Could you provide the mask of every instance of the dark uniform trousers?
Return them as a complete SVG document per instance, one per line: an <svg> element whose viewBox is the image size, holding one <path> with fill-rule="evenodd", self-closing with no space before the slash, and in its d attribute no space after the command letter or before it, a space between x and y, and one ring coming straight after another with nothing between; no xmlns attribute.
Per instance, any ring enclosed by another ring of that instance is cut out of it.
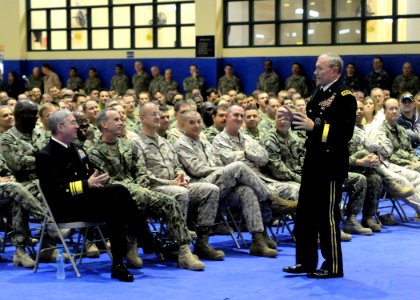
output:
<svg viewBox="0 0 420 300"><path fill-rule="evenodd" d="M308 137L305 144L307 150L303 167L301 184L295 224L296 246L296 263L301 264L310 272L316 271L318 260L318 246L317 239L319 234L321 250L324 261L321 268L328 271L332 274L343 274L343 268L339 225L341 217L339 206L341 199L343 182L347 176L349 159L348 144L353 134L356 111L356 100L350 91L343 88L338 80L325 91L318 88L307 106L307 115L315 124L313 130L307 133Z"/></svg>
<svg viewBox="0 0 420 300"><path fill-rule="evenodd" d="M136 236L140 226L143 230L147 226L128 190L120 185L107 185L102 188L89 188L87 180L93 172L93 166L88 159L83 149L71 144L67 149L51 139L48 145L36 155L36 167L41 186L57 222L82 221L105 221L111 239L113 259L114 264L122 263L126 250L126 234Z"/></svg>

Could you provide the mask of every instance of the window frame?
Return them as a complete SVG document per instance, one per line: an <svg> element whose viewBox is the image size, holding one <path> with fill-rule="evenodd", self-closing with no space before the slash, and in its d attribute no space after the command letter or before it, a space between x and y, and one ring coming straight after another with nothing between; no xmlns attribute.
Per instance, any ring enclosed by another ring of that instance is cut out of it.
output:
<svg viewBox="0 0 420 300"><path fill-rule="evenodd" d="M178 49L194 49L196 46L182 46L181 28L195 27L195 23L182 23L181 16L181 7L185 4L195 4L195 0L185 0L162 2L158 2L158 0L152 0L146 3L114 4L112 0L108 0L108 4L104 5L85 5L71 6L71 0L66 0L66 6L46 8L31 8L31 0L26 0L26 18L27 24L26 28L27 36L27 50L32 52L53 51L78 51L131 50ZM174 47L158 47L158 28L175 28L176 36L176 42ZM175 24L158 24L158 5L176 5ZM149 25L135 25L135 7L140 7L142 6L152 6L153 14L153 24ZM130 7L130 25L126 26L113 26L113 7ZM136 47L135 30L142 28L152 29L153 43L152 47ZM114 42L113 29L130 29L130 48L123 47L123 48L113 46ZM92 9L97 8L108 8L108 26L96 27L92 27ZM108 48L92 48L92 30L108 30L108 39L109 43ZM51 28L51 12L55 10L62 10L66 9L67 24L67 28ZM71 33L78 30L83 30L87 31L87 48L80 49L76 48L72 49L71 43L72 39ZM67 49L51 49L51 33L55 31L66 31ZM71 28L72 10L81 9L86 10L86 15L87 23L85 28ZM46 11L46 29L32 29L32 17L31 13L35 11ZM37 31L46 32L47 44L45 49L33 49L32 44L33 38L32 34Z"/></svg>
<svg viewBox="0 0 420 300"><path fill-rule="evenodd" d="M337 0L331 0L331 18L309 19L307 13L307 9L304 9L302 19L294 19L280 20L280 10L281 0L273 0L275 7L275 19L271 21L254 21L254 13L253 9L255 0L223 0L223 33L224 31L223 42L224 48L239 48L250 47L254 48L269 47L293 47L330 46L382 45L391 44L416 44L420 41L398 41L398 23L399 19L416 19L420 18L420 14L412 14L408 13L403 15L398 15L398 0L392 0L392 14L379 16L365 16L367 0L361 0L361 17L336 17L336 12ZM383 20L386 19L392 19L392 37L390 42L367 42L366 26L368 21L375 20ZM359 21L361 30L360 43L338 43L336 36L337 23L344 21ZM331 32L330 43L318 43L308 44L308 27L310 23L315 23L317 22L329 22L331 26ZM280 25L285 24L291 24L293 23L302 24L302 36L303 34L302 44L280 44ZM262 24L270 24L275 26L275 41L274 45L255 45L254 38L254 26ZM233 46L229 44L229 26L236 25L249 26L248 39L248 45ZM235 2L248 2L248 10L249 20L240 22L228 22L229 15L228 5ZM302 7L307 8L309 0L302 0Z"/></svg>

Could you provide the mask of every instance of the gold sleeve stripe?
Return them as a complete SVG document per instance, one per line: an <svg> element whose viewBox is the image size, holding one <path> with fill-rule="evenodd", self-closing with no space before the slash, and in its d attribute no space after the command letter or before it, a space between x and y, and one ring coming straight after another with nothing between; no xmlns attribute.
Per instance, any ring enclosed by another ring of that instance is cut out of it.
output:
<svg viewBox="0 0 420 300"><path fill-rule="evenodd" d="M324 127L322 135L322 142L325 143L326 143L330 127L330 124L324 124Z"/></svg>
<svg viewBox="0 0 420 300"><path fill-rule="evenodd" d="M69 185L70 191L73 196L83 193L83 186L82 181L77 181L73 182L70 182Z"/></svg>

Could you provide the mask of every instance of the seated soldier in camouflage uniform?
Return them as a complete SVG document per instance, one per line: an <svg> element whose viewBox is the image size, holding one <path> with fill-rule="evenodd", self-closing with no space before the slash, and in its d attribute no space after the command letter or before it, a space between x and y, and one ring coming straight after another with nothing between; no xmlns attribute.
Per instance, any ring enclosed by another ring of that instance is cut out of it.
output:
<svg viewBox="0 0 420 300"><path fill-rule="evenodd" d="M135 104L135 100L133 96L125 95L123 98L123 104L125 109L126 119L126 128L131 131L136 133L137 135L141 130L141 124L135 114L136 105Z"/></svg>
<svg viewBox="0 0 420 300"><path fill-rule="evenodd" d="M97 118L97 124L102 134L101 138L95 143L85 143L91 161L101 170L109 174L112 183L121 184L129 190L139 209L146 216L163 217L167 225L167 229L170 237L180 245L178 259L179 268L186 268L192 270L204 270L204 264L191 253L189 246L191 240L179 203L173 198L158 192L153 192L148 189L150 184L147 172L141 163L137 146L135 146L130 140L118 138L122 135L123 123L118 112L112 108L108 108L101 112ZM141 265L141 260L137 253L137 246L136 239L132 237L128 237L130 245L130 249L137 258L139 264Z"/></svg>
<svg viewBox="0 0 420 300"><path fill-rule="evenodd" d="M214 107L212 111L212 115L213 125L205 129L204 132L209 142L212 142L215 136L221 132L224 128L226 123L227 107L226 105L219 105L215 107Z"/></svg>
<svg viewBox="0 0 420 300"><path fill-rule="evenodd" d="M16 248L13 258L13 264L16 266L22 266L28 268L34 267L35 262L25 251L25 247L30 245L32 242L28 221L29 213L39 219L43 218L45 210L37 199L35 199L33 195L19 183L16 180L7 166L5 161L2 155L0 155L0 213L4 216L11 216L11 227L13 231L11 238L13 244Z"/></svg>
<svg viewBox="0 0 420 300"><path fill-rule="evenodd" d="M39 193L36 183L37 178L35 168L35 153L39 150L35 146L35 138L33 131L37 120L38 108L36 103L29 100L21 100L16 105L14 113L16 124L6 132L2 134L0 142L1 152L9 169L16 180L31 194L37 199L41 199ZM41 261L54 263L59 250L55 249L53 250L43 251L41 254ZM54 246L51 240L47 238L41 247L47 247ZM41 200L37 200L39 204Z"/></svg>
<svg viewBox="0 0 420 300"><path fill-rule="evenodd" d="M382 169L387 169L400 176L391 175L393 179L403 186L414 187L416 191L413 196L401 199L416 210L415 218L414 216L415 221L420 221L420 161L411 145L410 139L404 128L396 123L400 114L399 101L393 98L385 99L384 105L385 119L382 125L375 131L370 134L369 138L366 138L364 142L367 149L371 152L376 153L379 157L383 165Z"/></svg>
<svg viewBox="0 0 420 300"><path fill-rule="evenodd" d="M51 114L56 111L57 111L57 107L54 105L50 103L46 103L46 104L41 105L39 109L39 114L40 124L38 123L34 129L33 135L35 136L35 146L37 149L41 149L47 145L51 136L51 132L48 125L48 119Z"/></svg>
<svg viewBox="0 0 420 300"><path fill-rule="evenodd" d="M182 114L186 111L192 109L191 105L186 101L180 100L175 103L174 108L174 117L176 118L176 122L174 126L168 130L168 140L172 143L174 143L183 133L183 127ZM202 132L200 137L203 139L207 139L207 138L203 132Z"/></svg>
<svg viewBox="0 0 420 300"><path fill-rule="evenodd" d="M224 131L217 135L213 141L213 146L220 156L222 163L225 165L235 161L241 161L253 169L272 191L276 192L278 196L292 201L283 201L284 209L280 213L290 213L295 211L299 192L299 184L292 182L280 182L262 174L260 169L268 163L268 155L266 150L256 141L249 136L241 133L240 129L243 123L244 112L242 107L235 105L228 108L228 114Z"/></svg>
<svg viewBox="0 0 420 300"><path fill-rule="evenodd" d="M269 97L266 101L265 109L267 116L267 118L265 118L259 123L258 127L259 131L263 132L264 133L271 129L275 128L275 121L277 110L280 106L279 100L273 97Z"/></svg>
<svg viewBox="0 0 420 300"><path fill-rule="evenodd" d="M241 203L243 213L249 232L251 232L253 237L253 241L250 248L250 255L273 257L277 256L276 243L270 239L266 233L264 226L270 224L272 220L271 211L269 207L269 200L273 201L278 205L279 199L276 193L272 193L256 173L242 162L234 162L224 167L212 146L209 142L200 138L201 128L201 117L196 111L188 111L183 114L184 128L184 133L177 141L174 146L178 154L179 160L190 177L192 181L208 182L217 185L220 191L220 206L235 206Z"/></svg>
<svg viewBox="0 0 420 300"><path fill-rule="evenodd" d="M244 123L245 127L244 126L242 130L244 134L247 134L259 142L262 135L263 134L259 131L258 126L260 122L260 118L256 107L252 106L250 106L245 109Z"/></svg>
<svg viewBox="0 0 420 300"><path fill-rule="evenodd" d="M209 236L209 229L213 225L217 212L219 200L219 188L215 185L208 183L201 182L189 183L190 179L185 173L178 160L177 154L172 146L168 141L157 134L157 131L160 125L160 114L158 106L153 103L145 103L140 110L140 117L142 124L143 131L139 134L140 138L139 147L141 160L148 172L150 183L152 190L175 197L180 204L183 214L185 220L187 220L189 207L193 207L197 209L197 239L193 252L201 258L215 260L224 260L224 253L213 249L208 243Z"/></svg>
<svg viewBox="0 0 420 300"><path fill-rule="evenodd" d="M1 105L0 108L0 134L1 134L12 128L15 122L13 112L9 106L5 105Z"/></svg>

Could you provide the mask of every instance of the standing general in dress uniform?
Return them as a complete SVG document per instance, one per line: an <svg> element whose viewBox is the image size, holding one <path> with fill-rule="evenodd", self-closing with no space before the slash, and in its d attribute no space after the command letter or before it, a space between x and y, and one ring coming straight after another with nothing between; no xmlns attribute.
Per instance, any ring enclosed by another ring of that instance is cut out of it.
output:
<svg viewBox="0 0 420 300"><path fill-rule="evenodd" d="M339 207L342 191L343 182L347 176L349 160L348 145L353 133L355 122L356 102L352 92L343 88L339 80L343 67L343 60L335 53L326 53L317 58L315 74L317 88L307 106L307 115L297 112L293 114L293 123L297 129L307 130L306 153L302 174L300 191L295 224L296 246L296 265L284 268L283 271L290 273L306 273L309 278L330 278L343 276L343 269L339 225L341 217ZM318 233L320 239L321 253L325 260L322 264L321 268L317 270L318 258Z"/></svg>

